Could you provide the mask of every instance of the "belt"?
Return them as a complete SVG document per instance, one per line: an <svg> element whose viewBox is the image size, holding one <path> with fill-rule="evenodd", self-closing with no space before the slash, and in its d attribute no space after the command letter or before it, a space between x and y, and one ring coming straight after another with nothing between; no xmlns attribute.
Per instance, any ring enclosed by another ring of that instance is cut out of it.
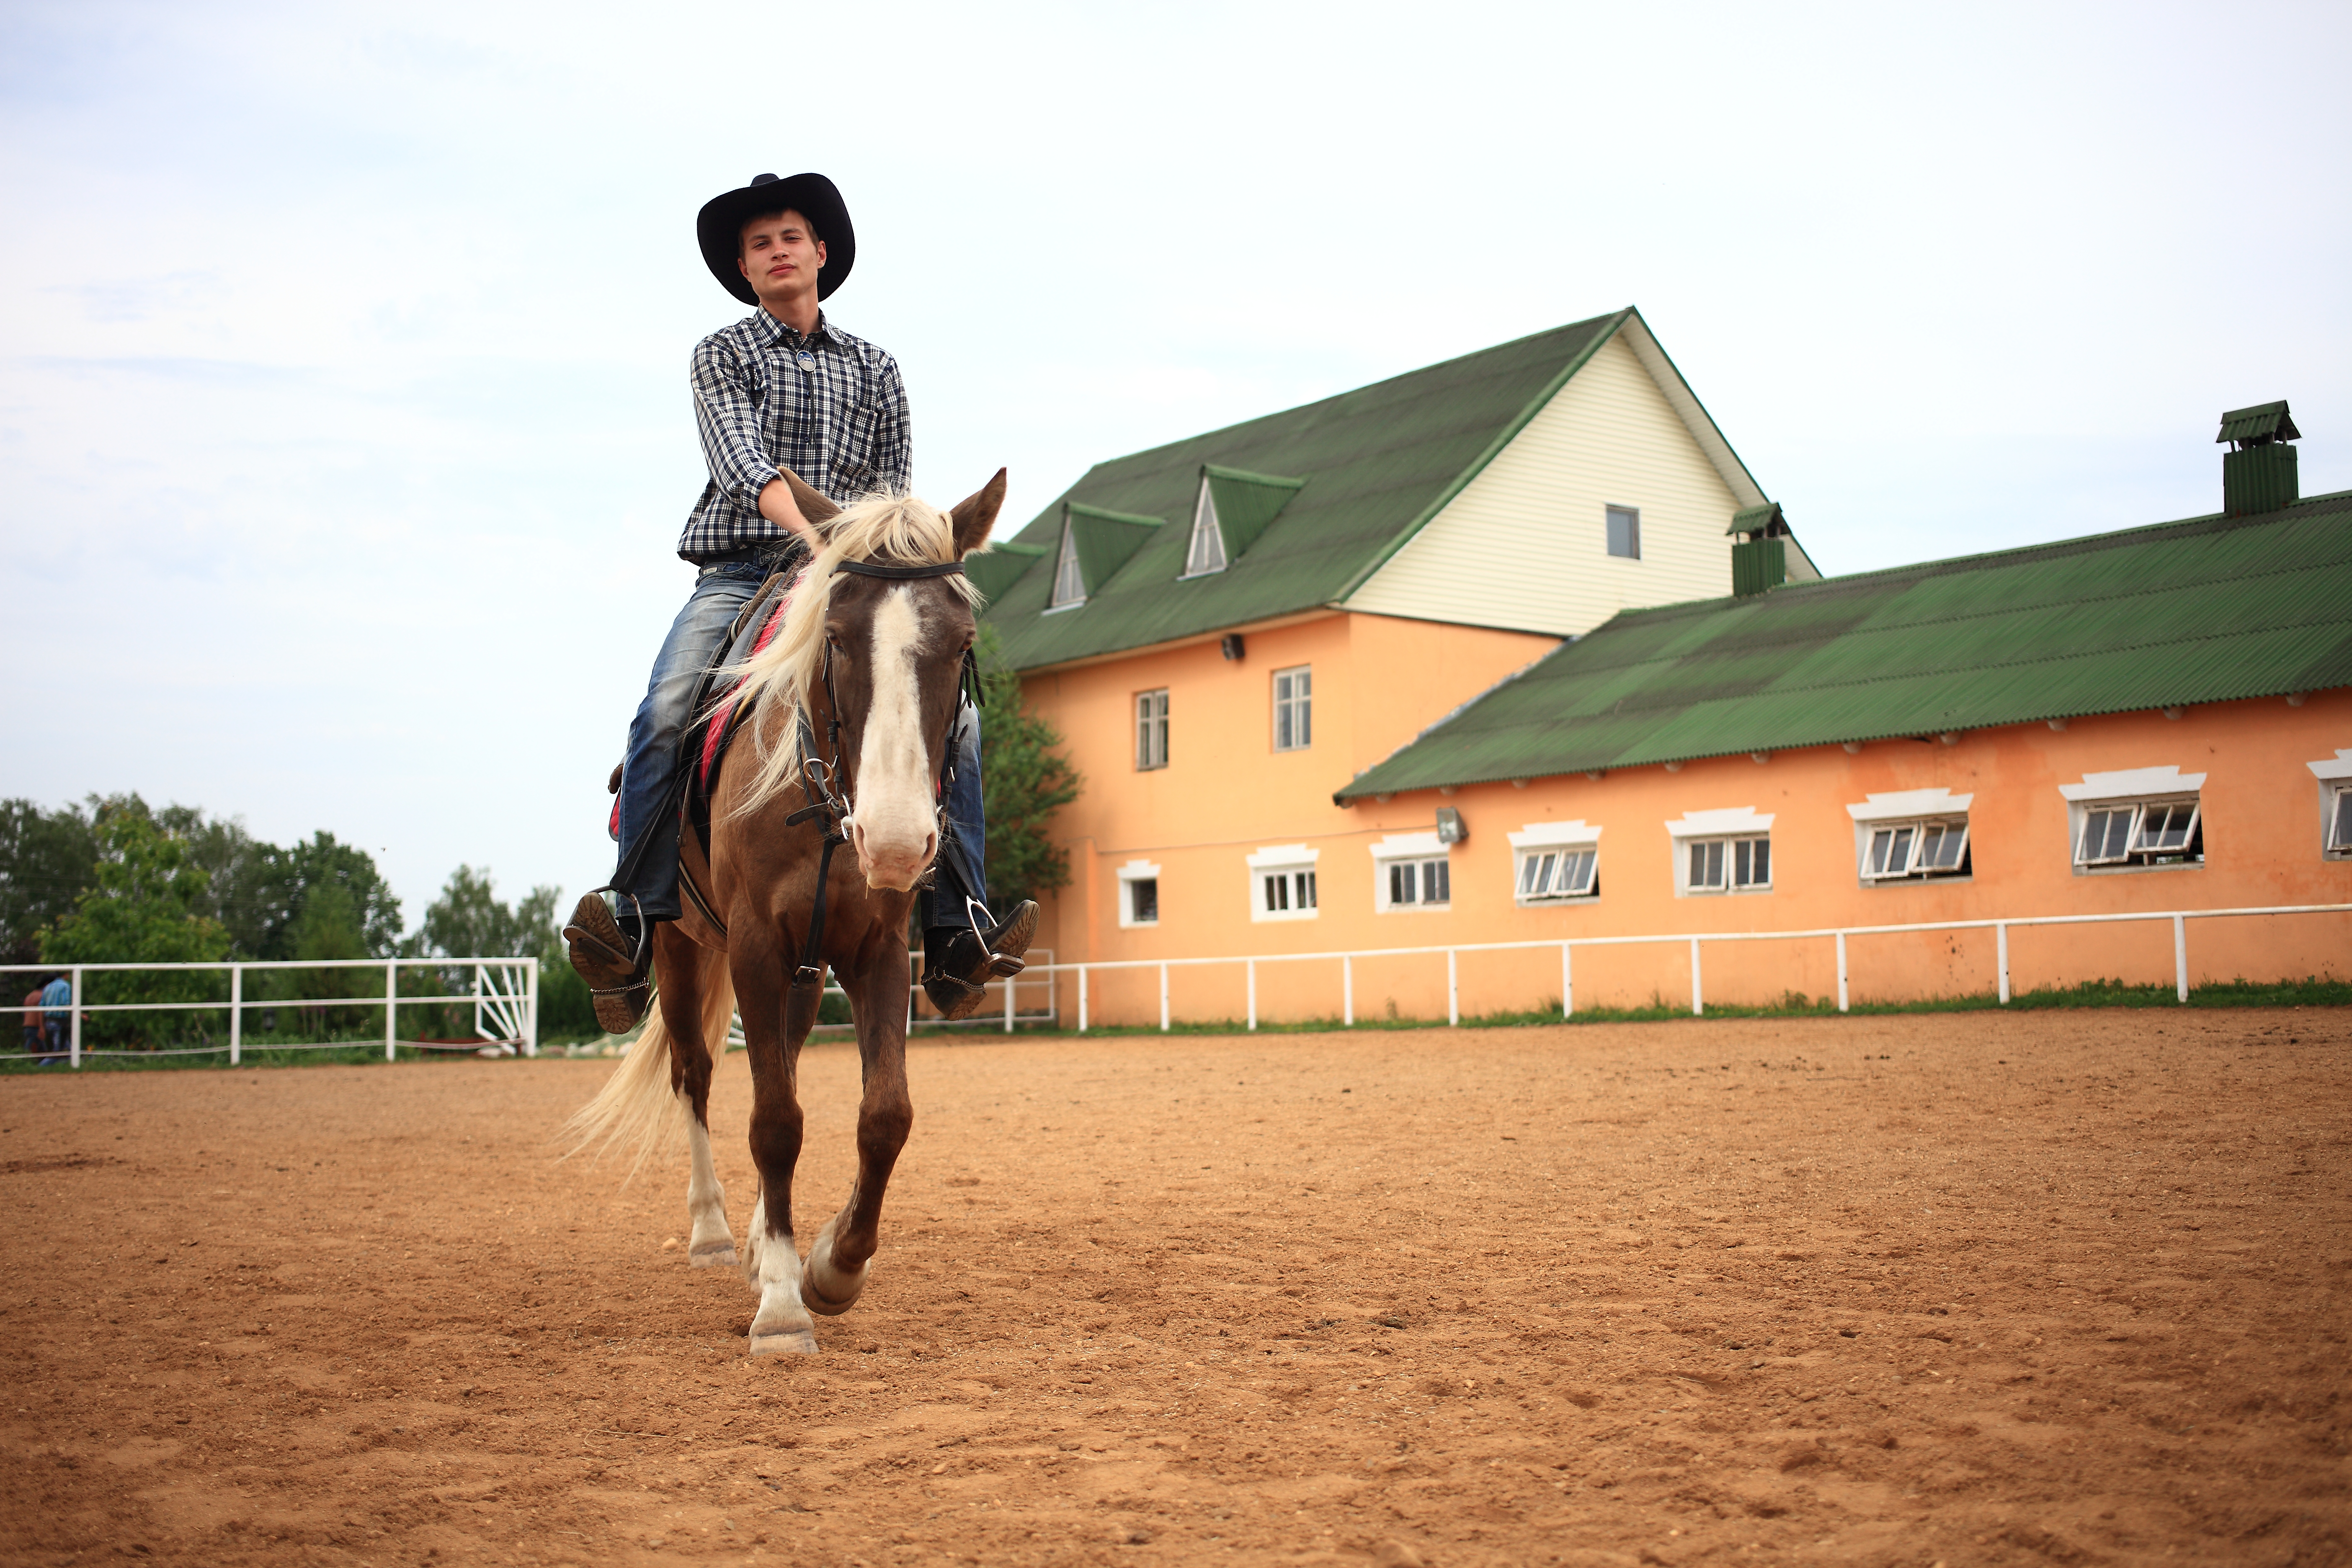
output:
<svg viewBox="0 0 2352 1568"><path fill-rule="evenodd" d="M794 559L805 556L808 552L805 543L796 537L787 537L739 547L729 551L702 554L695 558L695 565L701 566L743 563L760 564L772 571L780 570Z"/></svg>

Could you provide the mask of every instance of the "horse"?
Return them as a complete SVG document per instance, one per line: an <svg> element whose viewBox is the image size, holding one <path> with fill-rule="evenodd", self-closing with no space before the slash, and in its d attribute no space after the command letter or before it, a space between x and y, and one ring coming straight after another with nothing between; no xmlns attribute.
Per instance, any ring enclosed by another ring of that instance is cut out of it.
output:
<svg viewBox="0 0 2352 1568"><path fill-rule="evenodd" d="M656 1012L596 1097L567 1122L574 1149L632 1151L631 1174L682 1130L690 1151L688 1265L740 1268L760 1296L749 1335L752 1355L818 1352L813 1314L840 1315L860 1299L877 1247L885 1188L914 1121L904 1054L910 983L908 937L911 900L940 848L943 775L978 601L961 562L987 538L1005 494L1003 469L979 491L945 513L910 497L869 497L844 509L787 475L795 500L824 542L789 592L777 633L730 673L739 734L710 784L708 856L691 831L681 836L686 914L655 927ZM846 993L855 1020L864 1080L856 1126L857 1173L845 1205L824 1224L803 1263L794 1231L792 1181L804 1131L795 1077L828 967ZM749 1143L759 1181L742 1251L738 1255L710 1151L707 1105L714 1060L740 1008L754 1089Z"/></svg>

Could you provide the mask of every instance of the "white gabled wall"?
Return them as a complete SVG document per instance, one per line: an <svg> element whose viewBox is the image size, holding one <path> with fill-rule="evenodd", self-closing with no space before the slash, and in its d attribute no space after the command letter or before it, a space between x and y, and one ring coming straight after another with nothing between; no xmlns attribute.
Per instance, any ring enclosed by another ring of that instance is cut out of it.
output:
<svg viewBox="0 0 2352 1568"><path fill-rule="evenodd" d="M1560 635L1582 635L1621 609L1719 596L1731 591L1729 521L1740 504L1621 331L1612 338L1463 491L1345 603L1349 610ZM1613 503L1640 509L1643 558L1631 562L1607 553L1605 508Z"/></svg>

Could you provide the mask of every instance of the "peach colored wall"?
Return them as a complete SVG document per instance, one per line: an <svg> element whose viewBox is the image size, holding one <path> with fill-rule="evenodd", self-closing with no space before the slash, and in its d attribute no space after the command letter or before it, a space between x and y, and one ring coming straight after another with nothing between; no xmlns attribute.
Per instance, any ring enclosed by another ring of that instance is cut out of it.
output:
<svg viewBox="0 0 2352 1568"><path fill-rule="evenodd" d="M1482 642L1461 628L1337 616L1251 640L1245 663L1225 665L1213 645L1150 660L1174 693L1173 766L1139 776L1128 763L1128 702L1144 672L1117 664L1033 680L1033 699L1069 736L1088 789L1059 823L1080 879L1060 900L1051 941L1066 962L1316 952L1606 935L1777 931L2035 915L2352 901L2352 864L2322 856L2318 787L2306 764L2352 746L2352 689L2314 694L2301 709L2276 699L2074 721L2063 733L2039 724L1967 732L1953 745L1902 741L1694 763L1671 774L1661 767L1465 788L1449 800L1423 791L1339 812L1328 797L1349 775L1538 650ZM2076 874L2062 785L2097 772L2168 765L2208 775L2201 795L2207 862L2200 868ZM1969 879L1862 886L1848 805L1882 793L1940 786L1973 795ZM2352 914L2190 921L2190 981L2342 975ZM2109 976L2141 984L2172 979L2169 922L2011 930L2011 982L2020 990ZM1990 992L1996 975L1991 931L1852 937L1852 994L1859 1001ZM1773 815L1774 888L1766 893L1676 897L1666 821L1691 811L1747 806ZM1382 834L1427 831L1441 803L1461 810L1471 834L1452 854L1453 903L1444 911L1374 912L1371 843ZM1834 945L1828 939L1705 946L1705 994L1723 1003L1834 994ZM1533 910L1513 904L1511 830L1573 817L1601 826L1599 900ZM1580 1005L1689 1002L1687 944L1577 950L1576 993ZM1244 855L1265 845L1298 842L1318 848L1319 911L1311 921L1253 922ZM1470 1013L1533 1007L1560 994L1558 951L1460 956L1462 1007ZM1443 956L1360 961L1354 980L1358 1015L1444 1016ZM1308 661L1316 667L1318 744L1307 753L1271 752L1266 688L1274 668ZM1339 964L1259 965L1262 1017L1337 1016ZM1176 1016L1236 1017L1244 1006L1239 969L1173 973ZM1161 923L1145 931L1116 928L1116 867L1131 857L1160 864ZM1103 1023L1156 1018L1157 974L1094 977L1094 1016Z"/></svg>
<svg viewBox="0 0 2352 1568"><path fill-rule="evenodd" d="M1244 659L1226 661L1215 642L1026 678L1024 693L1031 708L1055 724L1084 782L1079 798L1055 819L1055 836L1070 851L1074 885L1049 902L1038 940L1067 962L1241 952L1254 937L1286 930L1312 937L1320 921L1266 927L1250 921L1244 856L1264 846L1362 836L1373 817L1334 806L1331 793L1457 705L1558 646L1551 637L1339 613L1246 637ZM1302 664L1313 669L1313 744L1303 751L1273 750L1273 674ZM1160 926L1124 931L1118 926L1118 867L1137 858L1162 863ZM1133 703L1138 693L1163 686L1171 691L1170 766L1141 772L1133 767ZM1377 813L1411 830L1403 812Z"/></svg>

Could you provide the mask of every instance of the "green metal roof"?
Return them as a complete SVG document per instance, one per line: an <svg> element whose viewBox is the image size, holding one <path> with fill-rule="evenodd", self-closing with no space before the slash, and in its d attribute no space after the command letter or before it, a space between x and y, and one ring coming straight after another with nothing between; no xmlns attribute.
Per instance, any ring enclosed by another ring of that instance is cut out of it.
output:
<svg viewBox="0 0 2352 1568"><path fill-rule="evenodd" d="M1777 522L1785 524L1780 503L1769 501L1761 505L1739 509L1726 531L1727 534L1762 532Z"/></svg>
<svg viewBox="0 0 2352 1568"><path fill-rule="evenodd" d="M1305 405L1097 465L1015 536L1045 551L998 593L986 611L1014 668L1024 669L1139 647L1323 606L1346 595L1453 498L1633 312L1631 309L1530 336ZM1180 524L1141 531L1136 549L1098 579L1079 532L1087 597L1083 606L1045 615L1066 506L1074 517L1139 517ZM1179 582L1204 471L1223 519L1231 506L1227 570Z"/></svg>
<svg viewBox="0 0 2352 1568"><path fill-rule="evenodd" d="M2265 696L2352 685L2352 490L2251 516L2203 518L2045 545L1777 587L1762 595L1624 612L1475 700L1338 792L1339 801L1377 794Z"/></svg>
<svg viewBox="0 0 2352 1568"><path fill-rule="evenodd" d="M2272 438L2292 440L2301 438L2292 421L2286 400L2273 402L2227 412L2221 416L2221 428L2216 443Z"/></svg>

